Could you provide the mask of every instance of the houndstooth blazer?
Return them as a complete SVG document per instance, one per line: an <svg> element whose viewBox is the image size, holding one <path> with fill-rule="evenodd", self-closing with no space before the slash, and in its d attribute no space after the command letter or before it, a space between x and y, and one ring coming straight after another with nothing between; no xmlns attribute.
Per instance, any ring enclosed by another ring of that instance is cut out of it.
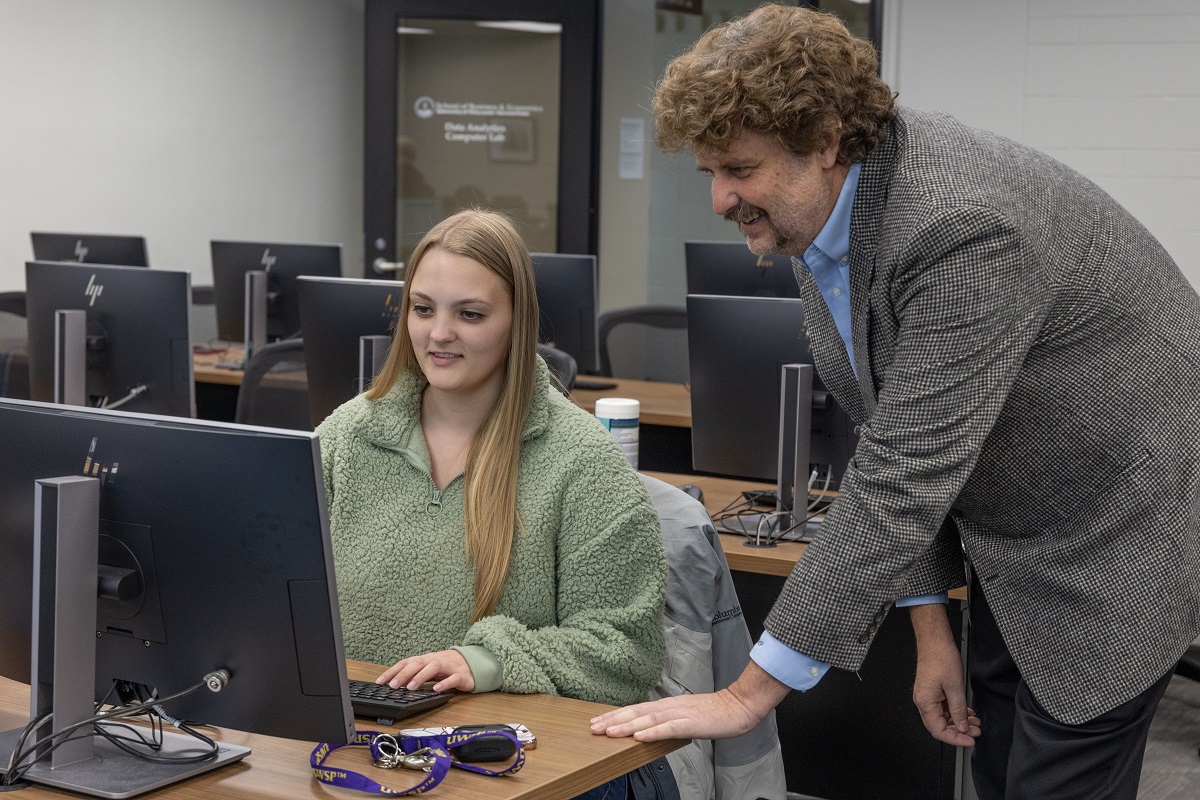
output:
<svg viewBox="0 0 1200 800"><path fill-rule="evenodd" d="M1134 697L1166 673L1200 630L1200 299L1159 243L1115 201L1086 179L1043 154L944 117L901 108L886 142L864 162L852 213L850 263L852 334L858 379L819 290L803 265L795 264L817 368L833 395L859 425L860 442L822 532L795 568L765 626L793 649L845 669L857 669L894 598L962 585L964 550L980 581L1009 650L1034 696L1054 718L1077 725Z"/></svg>

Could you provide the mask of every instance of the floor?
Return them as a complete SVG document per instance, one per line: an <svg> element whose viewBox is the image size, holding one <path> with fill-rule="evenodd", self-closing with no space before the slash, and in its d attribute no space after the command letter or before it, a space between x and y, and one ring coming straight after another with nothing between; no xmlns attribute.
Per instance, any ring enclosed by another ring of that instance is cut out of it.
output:
<svg viewBox="0 0 1200 800"><path fill-rule="evenodd" d="M1139 791L1139 800L1195 800L1200 794L1200 683L1176 676L1172 681L1158 708L1149 736Z"/></svg>

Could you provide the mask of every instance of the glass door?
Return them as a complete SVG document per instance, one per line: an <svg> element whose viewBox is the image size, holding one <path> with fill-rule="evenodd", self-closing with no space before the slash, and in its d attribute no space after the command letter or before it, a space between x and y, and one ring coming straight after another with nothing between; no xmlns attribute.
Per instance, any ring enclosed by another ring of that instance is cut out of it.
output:
<svg viewBox="0 0 1200 800"><path fill-rule="evenodd" d="M414 245L433 223L464 207L477 206L503 211L512 217L533 252L595 253L597 164L596 92L598 16L594 0L502 2L367 0L364 216L367 277L389 274L391 265L403 263Z"/></svg>

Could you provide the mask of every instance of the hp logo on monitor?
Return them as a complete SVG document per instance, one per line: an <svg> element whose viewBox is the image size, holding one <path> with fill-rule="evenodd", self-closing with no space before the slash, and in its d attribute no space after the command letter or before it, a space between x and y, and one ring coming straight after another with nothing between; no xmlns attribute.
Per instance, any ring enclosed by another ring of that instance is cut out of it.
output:
<svg viewBox="0 0 1200 800"><path fill-rule="evenodd" d="M89 306L93 306L97 297L99 297L103 289L103 285L95 283L96 274L92 274L85 289L85 296L90 297Z"/></svg>

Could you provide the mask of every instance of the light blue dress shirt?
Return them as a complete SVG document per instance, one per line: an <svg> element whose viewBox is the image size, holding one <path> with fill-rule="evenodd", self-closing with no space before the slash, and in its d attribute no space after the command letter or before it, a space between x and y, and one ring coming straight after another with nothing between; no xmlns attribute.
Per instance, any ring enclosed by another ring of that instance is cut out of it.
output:
<svg viewBox="0 0 1200 800"><path fill-rule="evenodd" d="M861 163L851 164L831 215L800 261L813 277L830 311L843 342L852 367L857 375L852 340L849 271L849 257L851 213L861 171ZM765 630L751 652L751 658L766 672L793 689L806 690L817 684L829 669L829 665L811 658L788 647ZM948 602L947 593L897 599L895 605L899 607Z"/></svg>

